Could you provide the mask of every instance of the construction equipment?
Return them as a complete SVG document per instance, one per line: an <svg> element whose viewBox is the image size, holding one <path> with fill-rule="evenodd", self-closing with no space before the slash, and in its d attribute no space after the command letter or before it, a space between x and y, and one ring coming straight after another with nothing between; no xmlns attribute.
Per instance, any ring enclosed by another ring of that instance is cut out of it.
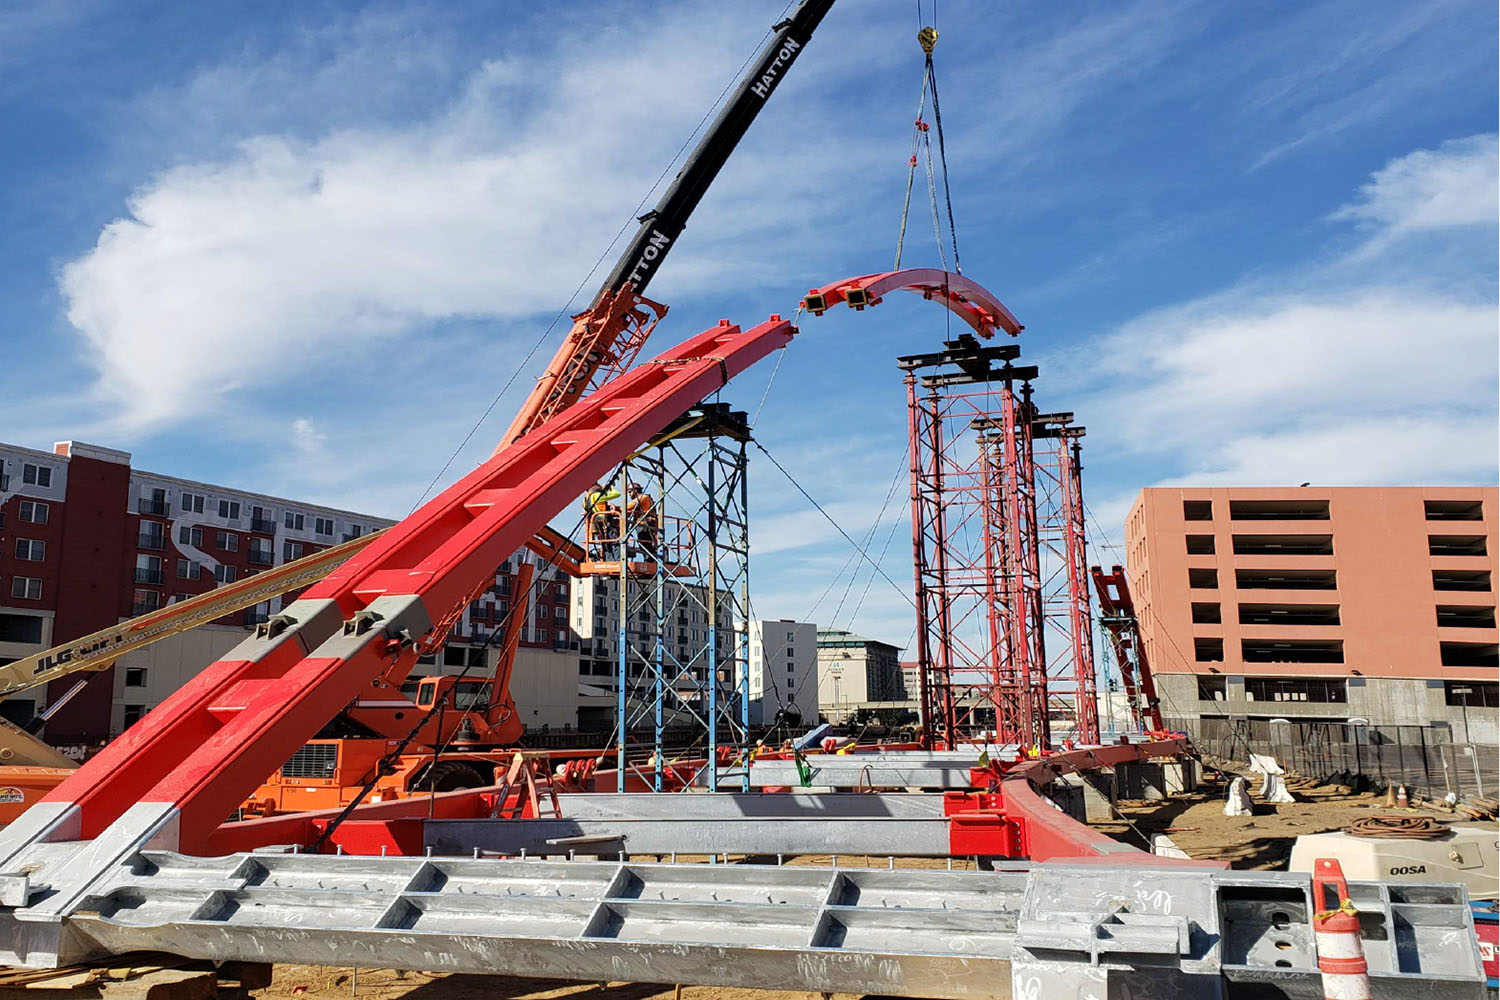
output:
<svg viewBox="0 0 1500 1000"><path fill-rule="evenodd" d="M1142 639L1130 589L1124 568L1116 564L1107 575L1098 565L1090 568L1101 609L1100 622L1109 636L1116 663L1120 671L1132 727L1152 732L1161 732L1165 729L1157 693Z"/></svg>
<svg viewBox="0 0 1500 1000"><path fill-rule="evenodd" d="M833 0L804 0L792 17L778 25L655 207L642 218L636 234L622 251L589 308L573 318L573 326L497 446L495 455L541 424L631 368L667 306L644 298L644 293L705 192L833 4ZM285 781L298 782L292 799L307 808L327 805L328 794L349 800L374 777L368 768L396 771L379 778L382 797L416 789L434 765L427 750L450 743L463 725L454 712L449 732L437 732L435 716L414 738L409 733L411 718L444 703L435 691L419 690L415 706L401 694L405 674L391 672L340 716L341 722L422 748L396 763L374 753L374 745L316 744L305 751L328 776L309 779L303 761L289 760L254 797L250 811L259 812L274 800L276 809L288 808ZM449 761L447 783L493 778L495 760L473 751L512 744L522 733L512 710L508 731L483 720L475 740L459 740L472 755L465 761ZM585 549L550 527L543 527L525 543L536 555L574 576L596 570ZM508 684L515 651L509 643L488 692L504 706L511 706ZM432 633L440 643L477 591L462 594L435 622ZM509 619L519 625L525 618L513 609ZM602 547L604 539L589 539L589 548ZM342 783L357 774L355 787ZM490 581L479 580L478 591Z"/></svg>

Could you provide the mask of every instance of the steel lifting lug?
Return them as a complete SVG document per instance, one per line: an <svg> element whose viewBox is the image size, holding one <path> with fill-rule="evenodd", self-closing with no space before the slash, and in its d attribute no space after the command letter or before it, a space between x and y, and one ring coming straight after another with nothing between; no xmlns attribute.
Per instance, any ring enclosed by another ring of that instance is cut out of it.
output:
<svg viewBox="0 0 1500 1000"><path fill-rule="evenodd" d="M366 634L382 616L368 609L357 613L350 619L346 620L343 625L343 634L347 636L357 636Z"/></svg>
<svg viewBox="0 0 1500 1000"><path fill-rule="evenodd" d="M271 639L275 638L284 632L290 627L296 623L296 619L284 614L278 614L256 625L256 637L262 639Z"/></svg>

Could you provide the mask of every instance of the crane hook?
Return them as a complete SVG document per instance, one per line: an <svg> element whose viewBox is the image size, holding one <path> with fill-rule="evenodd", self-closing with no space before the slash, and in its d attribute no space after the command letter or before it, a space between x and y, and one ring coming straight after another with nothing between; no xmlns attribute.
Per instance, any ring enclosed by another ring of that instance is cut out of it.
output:
<svg viewBox="0 0 1500 1000"><path fill-rule="evenodd" d="M938 39L938 33L936 29L930 26L923 26L917 35L917 39L925 54L931 55Z"/></svg>

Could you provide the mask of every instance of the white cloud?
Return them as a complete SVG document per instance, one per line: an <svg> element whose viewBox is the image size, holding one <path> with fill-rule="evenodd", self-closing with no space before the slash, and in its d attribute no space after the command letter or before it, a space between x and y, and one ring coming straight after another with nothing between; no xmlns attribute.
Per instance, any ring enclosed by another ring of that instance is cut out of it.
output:
<svg viewBox="0 0 1500 1000"><path fill-rule="evenodd" d="M320 431L310 419L298 418L291 423L291 441L294 449L305 458L313 458L323 456L328 435Z"/></svg>
<svg viewBox="0 0 1500 1000"><path fill-rule="evenodd" d="M1497 176L1500 148L1495 133L1451 140L1434 150L1419 150L1400 157L1373 174L1372 180L1361 188L1357 200L1334 213L1333 218L1358 222L1372 233L1363 253L1380 251L1405 236L1422 232L1470 226L1495 227L1500 220L1500 182Z"/></svg>
<svg viewBox="0 0 1500 1000"><path fill-rule="evenodd" d="M1092 395L1078 410L1088 416L1091 451L1150 470L1136 479L1140 485L1380 485L1491 482L1496 478L1500 438L1497 428L1497 345L1500 341L1492 269L1483 282L1452 280L1453 249L1473 243L1469 233L1496 226L1496 136L1484 134L1399 157L1374 173L1355 201L1331 217L1360 224L1366 239L1356 250L1301 272L1282 274L1137 317L1093 346L1094 367L1086 374L1077 351L1066 358ZM1104 489L1092 501L1106 532L1115 536L1136 490ZM1458 256L1469 274L1492 268L1493 252ZM1419 254L1396 249L1418 233L1435 240Z"/></svg>

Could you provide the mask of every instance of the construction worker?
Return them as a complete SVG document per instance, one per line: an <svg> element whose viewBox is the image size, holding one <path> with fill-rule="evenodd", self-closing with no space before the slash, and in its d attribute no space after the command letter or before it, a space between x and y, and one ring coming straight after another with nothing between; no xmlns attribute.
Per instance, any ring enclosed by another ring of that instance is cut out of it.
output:
<svg viewBox="0 0 1500 1000"><path fill-rule="evenodd" d="M619 509L610 502L622 496L618 490L596 482L586 492L583 499L583 512L591 519L589 537L592 543L591 557L607 559L612 558L621 538Z"/></svg>
<svg viewBox="0 0 1500 1000"><path fill-rule="evenodd" d="M636 539L640 550L654 558L657 554L658 534L656 522L654 500L638 483L631 483L627 488L627 498L626 509L629 522L636 534Z"/></svg>

